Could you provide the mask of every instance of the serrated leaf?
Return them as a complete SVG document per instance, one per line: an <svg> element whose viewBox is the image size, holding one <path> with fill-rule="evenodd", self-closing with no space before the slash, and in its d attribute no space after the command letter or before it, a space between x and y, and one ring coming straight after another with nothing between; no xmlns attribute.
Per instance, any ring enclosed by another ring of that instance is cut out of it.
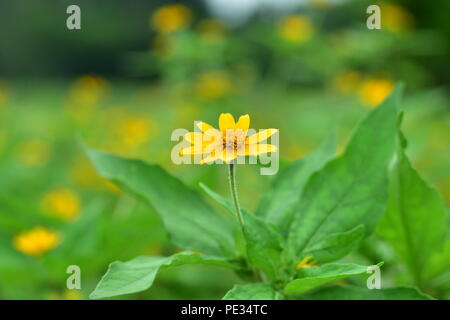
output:
<svg viewBox="0 0 450 320"><path fill-rule="evenodd" d="M357 248L364 236L364 225L360 225L346 232L332 234L313 245L307 250L305 250L299 260L301 260L308 256L312 256L313 260L321 264L338 260L344 257Z"/></svg>
<svg viewBox="0 0 450 320"><path fill-rule="evenodd" d="M285 167L275 178L270 190L263 197L260 202L256 211L256 215L263 217L267 221L276 225L282 234L287 234L295 212L294 207L301 198L304 186L311 175L322 168L335 154L336 146L336 140L335 135L332 135L314 152L306 157L298 160Z"/></svg>
<svg viewBox="0 0 450 320"><path fill-rule="evenodd" d="M366 235L372 232L379 218L384 212L387 200L387 167L394 153L397 133L397 121L398 113L397 108L400 91L398 87L377 109L373 110L357 128L344 154L340 157L331 161L321 170L312 176L305 187L302 198L296 209L296 214L291 226L288 238L289 257L295 260L311 247L331 234L343 232L350 230L361 224L365 226Z"/></svg>
<svg viewBox="0 0 450 320"><path fill-rule="evenodd" d="M350 263L346 264L335 263L331 263L320 266L310 267L300 269L298 273L298 278L288 283L284 289L284 293L291 295L298 295L326 283L351 276L365 274L368 268L369 267ZM378 264L379 267L382 264Z"/></svg>
<svg viewBox="0 0 450 320"><path fill-rule="evenodd" d="M204 264L237 269L241 266L226 259L219 257L210 257L191 252L182 252L168 257L147 257L141 256L127 262L118 261L111 263L106 273L90 296L91 299L99 299L138 292L148 289L152 284L156 275L161 268L178 266L189 264Z"/></svg>
<svg viewBox="0 0 450 320"><path fill-rule="evenodd" d="M267 284L261 283L252 283L254 284L236 285L223 297L223 300L282 300L282 295L276 291L273 287Z"/></svg>
<svg viewBox="0 0 450 320"><path fill-rule="evenodd" d="M232 237L231 224L226 218L218 214L195 192L157 165L149 164L139 160L123 158L86 148L88 155L101 175L115 182L127 190L143 198L152 204L162 217L163 222L172 242L178 247L189 250L198 250L205 254L229 256L234 255L234 246Z"/></svg>
<svg viewBox="0 0 450 320"><path fill-rule="evenodd" d="M315 292L306 294L301 296L300 299L305 300L432 300L433 298L420 292L417 289L409 287L399 287L380 289L372 289L350 286L330 286L332 287L322 288Z"/></svg>
<svg viewBox="0 0 450 320"><path fill-rule="evenodd" d="M251 265L263 271L268 275L270 279L275 279L280 271L281 267L281 253L283 249L283 239L275 227L266 222L262 218L258 217L244 209L242 211L246 233L247 256ZM236 215L232 202L218 194L203 184L200 185L202 189L215 200L229 210L234 215Z"/></svg>
<svg viewBox="0 0 450 320"><path fill-rule="evenodd" d="M389 200L387 211L378 228L378 233L394 247L395 251L408 270L411 277L419 287L423 286L430 276L431 261L438 255L443 253L443 246L446 234L448 214L443 201L436 190L428 185L411 166L406 155L403 150L399 148L396 163L392 170Z"/></svg>

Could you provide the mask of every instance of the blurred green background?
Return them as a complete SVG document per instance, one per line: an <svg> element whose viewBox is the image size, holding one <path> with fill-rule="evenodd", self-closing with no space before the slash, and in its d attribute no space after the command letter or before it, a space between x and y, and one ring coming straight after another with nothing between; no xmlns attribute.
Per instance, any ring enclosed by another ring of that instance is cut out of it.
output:
<svg viewBox="0 0 450 320"><path fill-rule="evenodd" d="M408 151L415 166L450 204L450 107L449 99L450 2L446 0L427 1L415 0L394 1L296 0L271 1L257 0L226 1L221 0L173 2L169 1L57 1L5 0L0 2L0 226L0 299L86 299L111 261L130 259L138 255L169 255L178 250L169 243L161 222L154 210L129 196L97 175L80 148L80 139L99 149L160 164L195 189L201 181L227 196L226 168L219 166L174 165L171 161L171 132L178 127L193 131L193 120L202 120L215 125L220 113L250 114L253 128L279 128L281 165L306 155L331 131L337 129L341 152L357 120L387 96L397 81L403 81L407 88L403 105L406 112L403 127L410 143ZM163 272L150 291L125 298L176 299L220 298L238 279L228 271L199 267L183 267ZM261 194L270 184L270 176L260 176L257 165L239 167L239 191L244 206L253 210ZM386 261L387 283L402 283L401 271L394 269L389 273L389 258L393 255L379 241L373 255ZM366 26L366 7L376 3L382 8L382 30L369 30ZM82 277L82 290L66 290L66 267L80 265ZM81 30L68 30L66 8L73 3L81 7ZM428 284L427 292L441 298L450 298L449 276L440 285Z"/></svg>

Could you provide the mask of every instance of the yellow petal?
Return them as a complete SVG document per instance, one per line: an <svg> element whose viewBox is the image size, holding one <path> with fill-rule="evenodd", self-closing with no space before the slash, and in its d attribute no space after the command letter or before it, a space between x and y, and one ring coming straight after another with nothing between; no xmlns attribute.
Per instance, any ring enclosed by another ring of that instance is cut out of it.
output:
<svg viewBox="0 0 450 320"><path fill-rule="evenodd" d="M264 130L259 132L252 135L247 138L247 143L250 144L254 144L263 141L267 139L278 131L277 129L266 129Z"/></svg>
<svg viewBox="0 0 450 320"><path fill-rule="evenodd" d="M230 129L234 130L235 128L235 121L233 116L229 113L222 113L219 118L219 127L222 132L224 132L228 129Z"/></svg>
<svg viewBox="0 0 450 320"><path fill-rule="evenodd" d="M239 151L238 150L238 155L241 156L254 156L262 154L271 152L275 152L278 150L277 146L269 144L254 144L250 145L246 145L244 149Z"/></svg>
<svg viewBox="0 0 450 320"><path fill-rule="evenodd" d="M204 140L204 136L202 133L198 132L190 132L185 135L184 134L184 139L189 142L193 144L200 144Z"/></svg>
<svg viewBox="0 0 450 320"><path fill-rule="evenodd" d="M204 164L212 162L219 158L216 154L213 154L209 155L209 156L205 158L200 161L200 164Z"/></svg>
<svg viewBox="0 0 450 320"><path fill-rule="evenodd" d="M236 129L240 129L245 132L249 129L250 122L250 118L248 114L241 116L240 117L235 127Z"/></svg>
<svg viewBox="0 0 450 320"><path fill-rule="evenodd" d="M196 123L197 127L203 132L205 132L209 130L214 129L215 131L214 127L205 122L201 121L200 121Z"/></svg>
<svg viewBox="0 0 450 320"><path fill-rule="evenodd" d="M205 149L200 146L195 145L193 146L192 146L184 148L180 151L180 155L194 155L203 154Z"/></svg>

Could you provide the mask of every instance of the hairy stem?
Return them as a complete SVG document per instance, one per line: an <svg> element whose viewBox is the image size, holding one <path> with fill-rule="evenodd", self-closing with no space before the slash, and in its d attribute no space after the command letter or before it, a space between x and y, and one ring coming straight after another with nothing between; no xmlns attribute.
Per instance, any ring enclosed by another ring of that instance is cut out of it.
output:
<svg viewBox="0 0 450 320"><path fill-rule="evenodd" d="M236 181L236 169L234 164L229 164L229 181L230 189L237 216L241 229L243 235L245 240L245 229L244 222L238 197Z"/></svg>

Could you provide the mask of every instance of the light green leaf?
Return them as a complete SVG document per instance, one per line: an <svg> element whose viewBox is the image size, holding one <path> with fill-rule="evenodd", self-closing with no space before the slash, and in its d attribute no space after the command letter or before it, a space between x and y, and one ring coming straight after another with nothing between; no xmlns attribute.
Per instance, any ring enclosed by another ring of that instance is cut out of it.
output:
<svg viewBox="0 0 450 320"><path fill-rule="evenodd" d="M397 131L398 113L397 108L400 91L398 87L385 101L381 106L371 112L368 116L359 126L353 136L344 154L340 157L331 161L321 170L312 176L305 187L302 198L296 210L296 214L291 226L288 238L288 246L290 258L295 260L317 243L334 233L346 232L361 224L365 226L365 234L371 234L379 218L385 210L387 199L387 167L394 154Z"/></svg>
<svg viewBox="0 0 450 320"><path fill-rule="evenodd" d="M436 256L443 253L443 246L445 239L448 215L443 201L436 190L428 185L411 166L404 152L399 148L397 160L391 174L391 180L389 202L386 214L381 221L377 231L386 240L393 246L398 256L407 268L416 285L422 287L429 278L429 267Z"/></svg>
<svg viewBox="0 0 450 320"><path fill-rule="evenodd" d="M307 250L305 250L298 260L301 260L308 256L312 256L313 260L321 264L338 260L344 257L357 248L364 236L364 225L360 225L349 231L332 234L313 245Z"/></svg>
<svg viewBox="0 0 450 320"><path fill-rule="evenodd" d="M283 239L275 227L264 221L262 218L258 217L244 209L242 211L244 219L246 234L247 253L249 261L253 266L265 272L271 279L275 279L278 274L281 270L281 263L280 258L283 247ZM205 192L235 215L234 208L232 202L218 194L203 184L199 184Z"/></svg>
<svg viewBox="0 0 450 320"><path fill-rule="evenodd" d="M264 195L260 202L256 211L256 215L260 216L277 226L282 234L287 234L295 212L293 209L300 199L305 185L310 176L315 172L319 170L335 155L336 145L336 140L335 135L332 135L314 152L306 157L298 160L290 164L281 171L276 177L269 192Z"/></svg>
<svg viewBox="0 0 450 320"><path fill-rule="evenodd" d="M281 294L276 291L273 287L267 284L261 283L252 283L254 284L239 285L235 285L223 298L223 300L282 300L283 298Z"/></svg>
<svg viewBox="0 0 450 320"><path fill-rule="evenodd" d="M234 246L232 237L231 224L226 218L217 214L200 196L177 179L170 175L158 165L147 164L139 160L122 158L117 156L107 154L86 148L88 155L101 175L115 182L127 190L145 199L152 204L159 213L173 243L178 247L189 250L199 250L204 254L230 256L234 254Z"/></svg>
<svg viewBox="0 0 450 320"><path fill-rule="evenodd" d="M358 265L349 263L349 264L332 263L324 265L299 269L298 278L288 283L284 289L284 293L291 295L299 295L309 290L329 282L344 278L351 276L365 274L367 271L367 266ZM382 266L382 263L377 265Z"/></svg>
<svg viewBox="0 0 450 320"><path fill-rule="evenodd" d="M409 287L398 287L382 289L372 289L350 286L346 287L340 286L330 286L332 287L322 288L315 292L300 296L301 300L432 300L433 298L420 292L417 289Z"/></svg>
<svg viewBox="0 0 450 320"><path fill-rule="evenodd" d="M138 292L148 289L152 284L156 275L161 268L177 266L189 264L204 264L237 269L241 266L226 259L219 257L210 257L191 252L186 251L167 257L147 257L141 256L127 262L118 261L111 263L106 273L90 296L91 299L98 299Z"/></svg>

